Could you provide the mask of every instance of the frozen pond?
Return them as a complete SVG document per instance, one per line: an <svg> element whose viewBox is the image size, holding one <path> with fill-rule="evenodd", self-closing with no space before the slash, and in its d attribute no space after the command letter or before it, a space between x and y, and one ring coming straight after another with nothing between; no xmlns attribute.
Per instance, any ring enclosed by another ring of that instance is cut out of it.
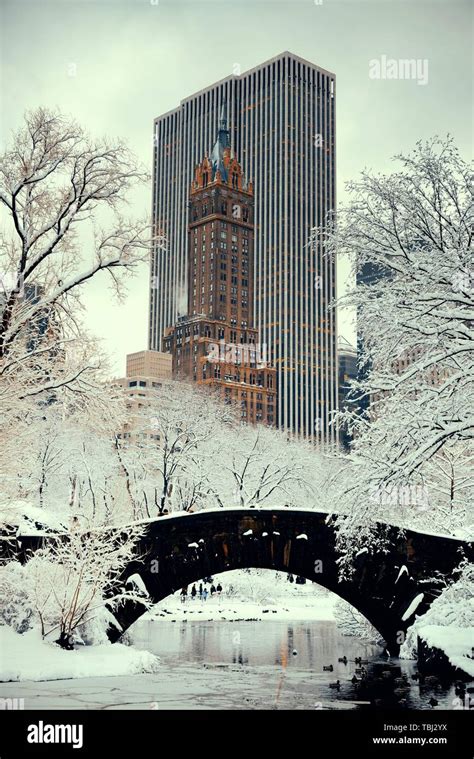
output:
<svg viewBox="0 0 474 759"><path fill-rule="evenodd" d="M42 682L4 683L1 688L3 696L25 698L25 708L162 709L336 709L368 708L371 701L379 706L414 709L430 709L429 698L436 697L440 708L452 708L454 693L453 688L425 687L410 679L416 663L384 659L380 648L340 634L333 621L288 622L275 620L231 622L178 622L149 620L138 622L133 629L133 643L162 657L159 673L120 677L101 677ZM355 656L368 660L369 685L363 689L349 682L355 672ZM401 672L407 674L410 687L404 693L394 693L394 686L381 678L382 671L390 669L396 678ZM341 684L339 691L330 687L338 678ZM349 661L346 666L337 660L345 655ZM323 671L323 667L333 664L334 672Z"/></svg>

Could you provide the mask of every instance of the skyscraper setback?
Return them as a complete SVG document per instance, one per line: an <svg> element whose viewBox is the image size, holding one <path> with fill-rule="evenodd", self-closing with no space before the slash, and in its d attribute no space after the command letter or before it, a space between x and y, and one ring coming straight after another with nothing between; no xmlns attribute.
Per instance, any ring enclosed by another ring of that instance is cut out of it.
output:
<svg viewBox="0 0 474 759"><path fill-rule="evenodd" d="M337 405L336 316L327 306L336 293L335 263L324 257L321 250L308 244L311 229L324 223L326 215L335 208L335 75L290 53L286 52L239 76L233 75L183 100L178 108L155 119L153 206L155 232L165 237L165 247L154 249L151 268L150 349L162 350L165 330L176 323L178 317L192 312L188 299L188 196L196 165L210 149L217 131L222 105L227 102L230 142L241 164L245 176L253 180L255 222L253 319L270 363L277 371L277 398L276 421L280 427L314 438L336 441L336 431L330 424L330 415Z"/></svg>

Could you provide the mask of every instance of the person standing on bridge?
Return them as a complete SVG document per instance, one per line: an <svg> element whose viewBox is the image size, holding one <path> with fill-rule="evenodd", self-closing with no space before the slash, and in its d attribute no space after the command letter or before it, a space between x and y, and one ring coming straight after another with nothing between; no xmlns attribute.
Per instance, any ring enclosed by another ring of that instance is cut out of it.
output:
<svg viewBox="0 0 474 759"><path fill-rule="evenodd" d="M207 602L208 592L207 588L204 588L203 593L203 600Z"/></svg>
<svg viewBox="0 0 474 759"><path fill-rule="evenodd" d="M187 587L183 587L180 594L181 596L181 601L183 604L186 600L187 596Z"/></svg>
<svg viewBox="0 0 474 759"><path fill-rule="evenodd" d="M194 600L197 593L196 587L195 584L192 587L191 594L192 600Z"/></svg>
<svg viewBox="0 0 474 759"><path fill-rule="evenodd" d="M199 592L200 600L202 600L203 592L203 588L202 581L199 586Z"/></svg>

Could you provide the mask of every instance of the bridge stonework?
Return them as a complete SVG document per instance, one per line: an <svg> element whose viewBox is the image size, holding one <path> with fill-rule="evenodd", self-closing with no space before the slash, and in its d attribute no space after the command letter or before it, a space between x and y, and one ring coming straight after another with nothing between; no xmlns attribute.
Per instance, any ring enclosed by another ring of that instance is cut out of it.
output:
<svg viewBox="0 0 474 759"><path fill-rule="evenodd" d="M381 634L390 653L396 655L408 627L414 622L415 616L426 612L464 555L473 560L474 545L461 540L400 529L387 525L379 525L389 539L388 552L362 552L356 557L354 571L350 579L339 582L335 530L326 513L287 509L228 509L158 518L147 523L145 533L137 546L137 558L128 565L121 578L125 586L133 573L140 576L153 602L157 603L174 592L207 576L241 568L264 568L300 575L335 593L355 607ZM109 637L114 642L144 613L145 607L141 603L128 602L113 612L121 630L110 628ZM413 602L421 597L415 609Z"/></svg>

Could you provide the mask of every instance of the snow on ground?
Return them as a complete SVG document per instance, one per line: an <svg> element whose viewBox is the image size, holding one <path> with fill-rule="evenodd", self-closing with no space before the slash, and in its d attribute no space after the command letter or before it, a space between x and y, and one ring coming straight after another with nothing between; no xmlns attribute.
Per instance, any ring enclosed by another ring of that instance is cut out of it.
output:
<svg viewBox="0 0 474 759"><path fill-rule="evenodd" d="M474 631L470 628L463 628L451 626L427 625L417 629L418 635L430 646L435 647L443 651L453 666L462 670L472 677L474 677L474 659L470 658L472 655L472 648L474 645Z"/></svg>
<svg viewBox="0 0 474 759"><path fill-rule="evenodd" d="M216 621L267 620L271 621L280 620L334 620L333 608L337 597L320 598L311 606L303 605L299 606L291 605L276 606L269 604L261 604L256 602L235 600L230 601L223 596L210 598L206 601L200 601L198 596L194 601L188 600L185 604L181 603L178 597L173 596L156 606L153 611L143 617L143 619L161 619L165 617L169 620L173 619L177 621L189 620L208 621Z"/></svg>
<svg viewBox="0 0 474 759"><path fill-rule="evenodd" d="M221 584L223 590L220 594L208 595L206 602L200 599L199 595L192 599L191 593L192 585L188 586L188 594L183 604L179 591L165 599L154 607L152 611L142 618L209 621L230 620L330 620L334 619L333 607L339 598L312 582L301 585L289 582L286 574L264 569L234 570L213 577L214 586ZM210 589L211 583L203 583L203 587ZM201 583L197 582L196 587L197 591Z"/></svg>
<svg viewBox="0 0 474 759"><path fill-rule="evenodd" d="M158 672L159 658L150 652L119 644L108 644L84 647L71 651L64 650L52 643L43 641L39 631L32 630L20 635L8 626L0 626L0 681L37 681L102 676L121 676L144 673Z"/></svg>

